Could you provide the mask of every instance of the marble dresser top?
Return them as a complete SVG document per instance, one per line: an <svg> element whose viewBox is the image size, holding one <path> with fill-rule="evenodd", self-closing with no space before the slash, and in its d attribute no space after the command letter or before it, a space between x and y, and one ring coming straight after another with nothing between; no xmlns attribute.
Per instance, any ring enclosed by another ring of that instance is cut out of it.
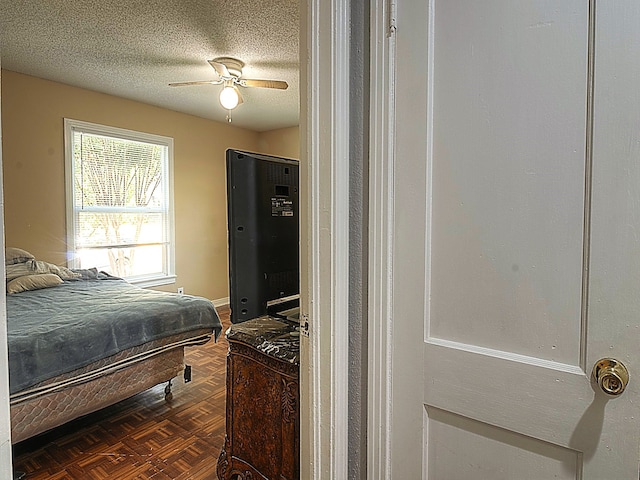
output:
<svg viewBox="0 0 640 480"><path fill-rule="evenodd" d="M286 361L299 366L299 333L292 323L270 316L261 317L232 325L226 332L226 336L228 340L240 342L251 346L264 353L277 359Z"/></svg>

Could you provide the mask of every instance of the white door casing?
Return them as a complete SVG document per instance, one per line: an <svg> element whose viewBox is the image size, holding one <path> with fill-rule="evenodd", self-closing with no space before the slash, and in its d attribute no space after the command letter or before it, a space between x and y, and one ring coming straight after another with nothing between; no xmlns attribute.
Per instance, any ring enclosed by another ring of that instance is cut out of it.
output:
<svg viewBox="0 0 640 480"><path fill-rule="evenodd" d="M301 400L301 479L347 479L348 463L348 407L349 271L348 265L349 239L349 47L350 0L308 0L301 3L301 84L306 85L301 94L301 315L308 320L309 335L301 338L301 373L300 378Z"/></svg>
<svg viewBox="0 0 640 480"><path fill-rule="evenodd" d="M369 478L492 479L584 478L589 480L638 478L640 418L634 404L640 390L636 377L640 371L640 91L640 7L635 1L432 0L423 2L398 1L396 37L389 40L382 21L372 18L372 118L373 146L394 148L372 148L373 167L391 173L391 186L372 177L372 215L389 213L389 227L372 233L372 245L383 246L372 255L372 271L390 277L389 315L371 325L371 395L388 395L389 402L370 400ZM591 380L592 365L601 357L614 357L626 363L632 378L625 392L616 398L605 396ZM387 77L392 96L384 100L385 81ZM375 132L389 134L385 143L375 139ZM383 52L376 61L376 45L382 45ZM384 306L386 300L373 300L373 306Z"/></svg>
<svg viewBox="0 0 640 480"><path fill-rule="evenodd" d="M4 290L0 295L0 478L10 478L12 474L11 422L10 424L9 391L8 353L7 340L6 311L6 293ZM0 243L0 269L3 277L5 276L4 269L4 259L5 255L4 242L4 198L2 194L2 176L0 173L0 234L1 238ZM0 168L2 164L2 160L1 141L0 144ZM2 136L0 127L0 141Z"/></svg>

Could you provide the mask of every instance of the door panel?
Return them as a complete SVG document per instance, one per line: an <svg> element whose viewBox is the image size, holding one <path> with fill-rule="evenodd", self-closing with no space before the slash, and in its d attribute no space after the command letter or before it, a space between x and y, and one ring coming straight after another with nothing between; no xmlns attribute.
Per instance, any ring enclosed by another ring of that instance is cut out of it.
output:
<svg viewBox="0 0 640 480"><path fill-rule="evenodd" d="M635 377L640 370L640 91L640 8L635 1L541 0L431 0L427 2L398 2L394 209L391 464L392 478L467 479L511 479L582 478L590 480L638 478L640 417L635 406L640 389ZM595 361L612 356L626 363L632 380L619 398L605 395L590 377ZM420 393L414 386L421 377L424 381Z"/></svg>
<svg viewBox="0 0 640 480"><path fill-rule="evenodd" d="M518 434L435 409L427 409L430 421L429 436L429 456L432 460L429 465L429 477L450 480L464 480L482 478L539 479L576 479L580 454L575 451Z"/></svg>
<svg viewBox="0 0 640 480"><path fill-rule="evenodd" d="M435 1L433 52L426 60L433 72L428 88L433 91L433 102L426 114L431 117L433 132L430 258L432 284L429 317L429 336L578 365L580 359L581 289L585 165L588 22L588 4L582 0L560 1Z"/></svg>

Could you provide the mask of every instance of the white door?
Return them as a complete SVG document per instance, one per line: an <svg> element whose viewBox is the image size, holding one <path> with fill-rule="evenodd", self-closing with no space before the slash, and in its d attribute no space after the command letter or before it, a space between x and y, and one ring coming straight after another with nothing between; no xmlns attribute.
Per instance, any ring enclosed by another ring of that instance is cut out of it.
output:
<svg viewBox="0 0 640 480"><path fill-rule="evenodd" d="M397 0L392 279L391 408L389 418L389 468L392 479L479 480L520 479L638 479L640 435L640 3L636 0ZM630 370L630 381L621 396L608 396L590 379L594 363L604 357L619 359Z"/></svg>

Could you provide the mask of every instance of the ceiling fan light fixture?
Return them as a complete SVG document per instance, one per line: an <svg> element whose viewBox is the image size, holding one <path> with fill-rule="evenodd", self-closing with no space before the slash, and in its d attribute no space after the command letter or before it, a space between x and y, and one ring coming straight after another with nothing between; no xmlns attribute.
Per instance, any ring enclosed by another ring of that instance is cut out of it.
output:
<svg viewBox="0 0 640 480"><path fill-rule="evenodd" d="M227 85L221 90L219 98L221 104L225 109L230 110L236 108L239 102L239 96L237 91L235 87Z"/></svg>

